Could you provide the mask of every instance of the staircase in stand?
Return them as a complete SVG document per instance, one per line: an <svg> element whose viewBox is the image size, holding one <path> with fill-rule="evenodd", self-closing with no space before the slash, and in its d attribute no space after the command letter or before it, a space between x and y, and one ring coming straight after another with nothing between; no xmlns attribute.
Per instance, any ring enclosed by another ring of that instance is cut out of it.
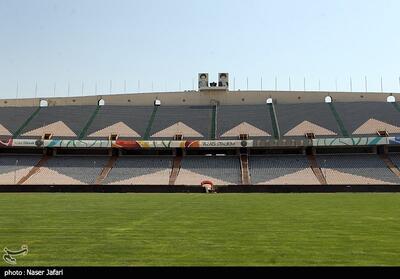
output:
<svg viewBox="0 0 400 279"><path fill-rule="evenodd" d="M380 158L384 161L389 170L393 172L396 176L400 178L400 171L399 169L388 156L387 154L379 154Z"/></svg>
<svg viewBox="0 0 400 279"><path fill-rule="evenodd" d="M159 107L158 106L154 106L153 111L150 117L145 133L143 137L143 140L149 140L152 126L156 117L156 114Z"/></svg>
<svg viewBox="0 0 400 279"><path fill-rule="evenodd" d="M179 174L179 173L181 166L182 156L180 155L176 155L174 158L172 168L169 179L169 185L175 185L176 180Z"/></svg>
<svg viewBox="0 0 400 279"><path fill-rule="evenodd" d="M280 131L279 124L277 118L276 110L274 104L275 103L269 103L271 104L267 104L268 109L269 107L269 112L271 120L273 131L273 137L276 139L280 139Z"/></svg>
<svg viewBox="0 0 400 279"><path fill-rule="evenodd" d="M101 185L107 177L110 172L115 165L115 163L118 158L118 156L114 155L115 156L111 156L108 162L105 167L104 167L99 175L96 180L94 184L97 185Z"/></svg>
<svg viewBox="0 0 400 279"><path fill-rule="evenodd" d="M21 185L27 181L28 179L34 175L39 172L40 168L50 159L50 156L46 155L44 155L38 162L28 173L28 174L21 178L17 183L17 185Z"/></svg>
<svg viewBox="0 0 400 279"><path fill-rule="evenodd" d="M93 112L89 119L82 130L79 134L78 139L81 140L85 138L88 131L91 125L95 119L101 108L102 107L98 105L94 111Z"/></svg>
<svg viewBox="0 0 400 279"><path fill-rule="evenodd" d="M241 179L242 185L251 185L251 182L249 170L248 155L246 154L241 154L240 157L241 175Z"/></svg>
<svg viewBox="0 0 400 279"><path fill-rule="evenodd" d="M396 109L396 110L400 112L400 105L397 103L396 102L392 103L393 105Z"/></svg>
<svg viewBox="0 0 400 279"><path fill-rule="evenodd" d="M13 139L18 138L18 137L29 124L36 116L39 112L41 109L41 107L38 107L29 117L17 130L12 136Z"/></svg>
<svg viewBox="0 0 400 279"><path fill-rule="evenodd" d="M211 124L211 129L210 139L215 140L217 136L217 104L214 104L213 107L212 111Z"/></svg>
<svg viewBox="0 0 400 279"><path fill-rule="evenodd" d="M333 103L328 103L328 105L337 123L342 135L345 137L350 137L350 135L347 130L342 120Z"/></svg>
<svg viewBox="0 0 400 279"><path fill-rule="evenodd" d="M315 155L310 154L312 155L307 155L307 157L309 161L311 168L314 174L322 186L323 185L327 185L326 177L324 176L322 171L318 164L316 159L315 156Z"/></svg>

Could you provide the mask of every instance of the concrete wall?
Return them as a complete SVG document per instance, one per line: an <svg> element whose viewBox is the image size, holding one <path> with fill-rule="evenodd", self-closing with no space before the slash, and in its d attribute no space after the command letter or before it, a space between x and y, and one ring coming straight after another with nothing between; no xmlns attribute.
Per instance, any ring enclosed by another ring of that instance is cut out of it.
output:
<svg viewBox="0 0 400 279"><path fill-rule="evenodd" d="M121 193L125 193L129 192L140 193L205 193L205 189L198 185L190 186L150 185L115 185L111 186L103 185L55 185L22 185L4 185L0 187L0 193L7 192L74 192ZM216 191L219 193L301 193L318 193L359 192L391 192L393 193L400 192L400 187L397 185L352 185L354 186L332 185L328 186L324 185L320 186L316 185L295 185L291 186L285 185L270 185L266 186L262 185L258 186L252 185L232 185L216 187Z"/></svg>
<svg viewBox="0 0 400 279"><path fill-rule="evenodd" d="M331 96L334 102L358 102L362 101L377 102L386 102L388 96L394 95L399 102L400 98L400 93L383 93L339 92L285 91L209 91L190 91L188 92L171 92L124 94L88 96L80 97L35 98L21 99L0 99L0 107L14 107L39 106L40 100L44 99L48 101L49 106L76 105L96 105L99 99L104 99L106 105L124 105L143 106L152 105L155 99L160 99L163 105L209 105L212 100L218 101L221 105L264 104L269 97L278 103L313 103L324 102L326 96Z"/></svg>

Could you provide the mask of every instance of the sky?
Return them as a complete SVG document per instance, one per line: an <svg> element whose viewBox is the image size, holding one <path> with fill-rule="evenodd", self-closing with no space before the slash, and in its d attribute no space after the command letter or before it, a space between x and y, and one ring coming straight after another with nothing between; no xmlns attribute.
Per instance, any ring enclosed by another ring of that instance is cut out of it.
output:
<svg viewBox="0 0 400 279"><path fill-rule="evenodd" d="M187 90L196 88L198 72L208 72L212 81L216 80L219 72L229 72L231 89L251 90L268 89L289 90L298 90L350 91L350 79L353 91L400 92L400 0L338 0L332 1L310 0L201 0L125 0L0 0L0 98L25 98L37 96L75 96L85 95Z"/></svg>

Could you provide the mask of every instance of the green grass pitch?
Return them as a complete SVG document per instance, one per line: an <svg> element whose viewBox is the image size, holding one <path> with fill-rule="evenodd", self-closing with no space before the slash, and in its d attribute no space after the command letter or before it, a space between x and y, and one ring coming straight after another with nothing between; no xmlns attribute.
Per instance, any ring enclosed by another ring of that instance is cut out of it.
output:
<svg viewBox="0 0 400 279"><path fill-rule="evenodd" d="M0 252L5 247L18 250L24 243L30 248L27 256L17 258L17 265L74 266L82 265L97 266L234 266L341 265L400 265L400 194L182 194L53 194L0 194ZM1 260L0 266L8 265Z"/></svg>

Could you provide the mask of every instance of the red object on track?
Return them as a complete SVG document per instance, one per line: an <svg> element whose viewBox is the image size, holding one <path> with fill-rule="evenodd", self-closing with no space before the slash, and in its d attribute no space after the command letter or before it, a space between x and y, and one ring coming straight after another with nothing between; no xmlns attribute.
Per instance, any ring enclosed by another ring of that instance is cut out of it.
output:
<svg viewBox="0 0 400 279"><path fill-rule="evenodd" d="M214 186L213 182L206 180L201 182L201 186L208 185L210 185L212 188Z"/></svg>

